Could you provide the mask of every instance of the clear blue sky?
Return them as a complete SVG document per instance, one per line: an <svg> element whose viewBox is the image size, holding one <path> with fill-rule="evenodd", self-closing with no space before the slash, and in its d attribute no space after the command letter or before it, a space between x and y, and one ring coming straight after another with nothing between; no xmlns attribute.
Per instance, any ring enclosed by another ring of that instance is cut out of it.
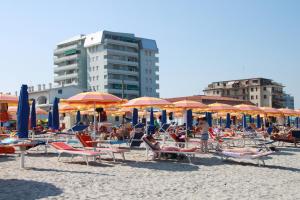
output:
<svg viewBox="0 0 300 200"><path fill-rule="evenodd" d="M211 0L203 1L197 0L181 1L153 0L149 1L131 0L81 1L77 0L25 1L10 1L0 2L0 66L1 72L0 85L1 91L14 91L19 90L21 83L34 84L53 82L53 50L57 42L77 34L95 32L104 29L114 31L134 33L138 36L156 39L160 52L160 89L161 97L168 97L201 94L204 87L212 81L253 77L262 77L271 78L284 84L287 92L293 94L296 99L296 107L300 107L300 7L300 1L251 0L247 1L236 0L224 1L220 0L216 1Z"/></svg>

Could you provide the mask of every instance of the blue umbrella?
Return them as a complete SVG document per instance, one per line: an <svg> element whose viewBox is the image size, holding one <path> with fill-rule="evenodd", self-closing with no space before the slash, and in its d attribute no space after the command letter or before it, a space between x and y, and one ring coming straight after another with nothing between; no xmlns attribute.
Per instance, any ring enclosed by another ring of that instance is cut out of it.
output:
<svg viewBox="0 0 300 200"><path fill-rule="evenodd" d="M206 112L206 116L207 122L210 128L211 126L212 128L212 114L210 112Z"/></svg>
<svg viewBox="0 0 300 200"><path fill-rule="evenodd" d="M18 105L17 114L17 129L19 138L28 138L28 129L29 115L30 109L28 101L28 93L27 89L28 89L27 85L22 85L21 88Z"/></svg>
<svg viewBox="0 0 300 200"><path fill-rule="evenodd" d="M245 113L243 116L243 128L247 128L247 119Z"/></svg>
<svg viewBox="0 0 300 200"><path fill-rule="evenodd" d="M138 124L138 109L134 108L133 107L132 121L132 125L135 126Z"/></svg>
<svg viewBox="0 0 300 200"><path fill-rule="evenodd" d="M57 98L55 97L52 110L52 128L55 130L59 130L59 107L58 109L59 98Z"/></svg>
<svg viewBox="0 0 300 200"><path fill-rule="evenodd" d="M257 128L261 128L261 120L260 115L257 115Z"/></svg>
<svg viewBox="0 0 300 200"><path fill-rule="evenodd" d="M221 128L222 126L222 117L219 118L219 124Z"/></svg>
<svg viewBox="0 0 300 200"><path fill-rule="evenodd" d="M31 107L30 117L31 121L30 120L31 124L31 128L33 128L31 129L36 128L36 112L35 103L35 99L33 99Z"/></svg>
<svg viewBox="0 0 300 200"><path fill-rule="evenodd" d="M249 119L250 124L251 123L254 123L254 119L250 114Z"/></svg>
<svg viewBox="0 0 300 200"><path fill-rule="evenodd" d="M287 118L287 126L290 126L291 125L291 121L289 115Z"/></svg>
<svg viewBox="0 0 300 200"><path fill-rule="evenodd" d="M162 110L161 123L162 125L167 123L167 115L166 110Z"/></svg>
<svg viewBox="0 0 300 200"><path fill-rule="evenodd" d="M187 126L188 130L192 130L193 123L192 114L192 110L191 109L186 111L187 121Z"/></svg>
<svg viewBox="0 0 300 200"><path fill-rule="evenodd" d="M230 128L231 124L231 118L229 113L227 113L226 118L226 128Z"/></svg>
<svg viewBox="0 0 300 200"><path fill-rule="evenodd" d="M79 109L76 114L76 124L79 124L81 120L81 115Z"/></svg>
<svg viewBox="0 0 300 200"><path fill-rule="evenodd" d="M154 117L153 108L151 108L150 111L150 124L148 125L153 126L154 126Z"/></svg>
<svg viewBox="0 0 300 200"><path fill-rule="evenodd" d="M48 129L52 128L52 113L53 112L49 111L48 118L48 124L47 122Z"/></svg>
<svg viewBox="0 0 300 200"><path fill-rule="evenodd" d="M299 117L296 117L295 119L296 123L295 121L296 127L297 128L299 128Z"/></svg>

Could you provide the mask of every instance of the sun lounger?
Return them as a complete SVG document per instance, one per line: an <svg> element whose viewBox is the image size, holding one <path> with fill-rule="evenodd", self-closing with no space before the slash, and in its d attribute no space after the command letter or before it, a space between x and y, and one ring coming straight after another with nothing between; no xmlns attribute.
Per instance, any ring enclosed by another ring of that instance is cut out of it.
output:
<svg viewBox="0 0 300 200"><path fill-rule="evenodd" d="M146 148L146 156L148 161L148 150L151 150L153 153L153 159L157 158L160 159L162 154L170 154L183 155L188 159L189 163L193 163L191 161L191 157L195 157L195 156L197 149L198 148L185 149L174 147L161 147L163 148L157 147L158 146L152 144L147 137L148 136L145 136L141 139L144 141Z"/></svg>
<svg viewBox="0 0 300 200"><path fill-rule="evenodd" d="M89 165L89 162L88 157L92 157L99 156L104 153L98 152L100 151L85 150L73 148L73 147L63 142L55 142L51 143L51 146L55 148L59 155L58 157L58 161L63 153L72 155L72 159L74 155L83 156L87 165Z"/></svg>
<svg viewBox="0 0 300 200"><path fill-rule="evenodd" d="M240 159L244 159L257 160L258 166L262 165L260 164L262 163L264 167L265 165L264 158L265 160L265 158L275 152L271 151L257 151L257 149L241 148L243 149L225 149L221 150L221 149L217 151L218 155L219 155L223 158L221 159L227 158L225 159L231 158Z"/></svg>
<svg viewBox="0 0 300 200"><path fill-rule="evenodd" d="M115 157L114 154L120 154L122 157L124 161L125 159L125 152L129 152L129 150L128 148L114 147L106 148L108 147L97 147L99 143L103 143L103 141L97 141L93 140L91 136L86 134L76 134L76 136L79 141L85 149L92 149L95 151L99 151L104 153L105 152L110 155L111 155L114 161L115 161Z"/></svg>

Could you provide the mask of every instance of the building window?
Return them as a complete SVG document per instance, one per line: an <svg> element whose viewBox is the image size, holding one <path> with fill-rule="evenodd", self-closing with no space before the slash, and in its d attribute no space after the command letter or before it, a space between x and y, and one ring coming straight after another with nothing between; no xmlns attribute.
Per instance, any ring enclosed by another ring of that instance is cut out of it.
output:
<svg viewBox="0 0 300 200"><path fill-rule="evenodd" d="M254 88L251 88L251 92L255 91L254 90Z"/></svg>
<svg viewBox="0 0 300 200"><path fill-rule="evenodd" d="M256 86L256 91L257 93L258 89Z"/></svg>
<svg viewBox="0 0 300 200"><path fill-rule="evenodd" d="M220 83L218 81L217 86L220 86Z"/></svg>
<svg viewBox="0 0 300 200"><path fill-rule="evenodd" d="M264 95L264 99L267 99L267 95Z"/></svg>
<svg viewBox="0 0 300 200"><path fill-rule="evenodd" d="M62 94L63 93L62 89L60 89L56 92L58 92L58 94Z"/></svg>
<svg viewBox="0 0 300 200"><path fill-rule="evenodd" d="M256 99L258 99L258 95L256 95Z"/></svg>
<svg viewBox="0 0 300 200"><path fill-rule="evenodd" d="M98 61L98 56L96 56L96 61Z"/></svg>
<svg viewBox="0 0 300 200"><path fill-rule="evenodd" d="M227 90L227 95L230 95L230 90Z"/></svg>
<svg viewBox="0 0 300 200"><path fill-rule="evenodd" d="M247 93L246 92L245 88L244 90L243 88L243 94Z"/></svg>
<svg viewBox="0 0 300 200"><path fill-rule="evenodd" d="M268 89L265 87L263 87L263 90L266 91Z"/></svg>
<svg viewBox="0 0 300 200"><path fill-rule="evenodd" d="M219 91L217 91L217 94L219 94Z"/></svg>
<svg viewBox="0 0 300 200"><path fill-rule="evenodd" d="M253 98L255 97L251 95L251 100L255 99Z"/></svg>
<svg viewBox="0 0 300 200"><path fill-rule="evenodd" d="M98 74L96 77L96 80L100 79L99 78Z"/></svg>
<svg viewBox="0 0 300 200"><path fill-rule="evenodd" d="M107 79L107 75L104 75L104 79Z"/></svg>
<svg viewBox="0 0 300 200"><path fill-rule="evenodd" d="M99 66L96 66L96 70L100 69L99 68Z"/></svg>

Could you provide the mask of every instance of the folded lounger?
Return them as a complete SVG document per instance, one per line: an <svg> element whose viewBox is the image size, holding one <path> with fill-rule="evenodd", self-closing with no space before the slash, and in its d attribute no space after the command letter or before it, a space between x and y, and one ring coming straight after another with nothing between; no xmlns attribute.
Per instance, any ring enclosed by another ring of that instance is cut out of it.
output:
<svg viewBox="0 0 300 200"><path fill-rule="evenodd" d="M102 153L98 151L85 150L73 148L73 147L63 142L53 142L52 141L51 146L55 148L59 155L58 157L58 161L60 158L62 153L64 153L72 155L72 159L74 155L76 155L83 156L87 165L89 165L89 162L88 157L91 157L100 156Z"/></svg>
<svg viewBox="0 0 300 200"><path fill-rule="evenodd" d="M170 154L183 155L188 159L189 163L192 163L190 157L194 157L196 153L197 149L198 148L185 149L174 147L163 147L161 148L157 147L151 143L147 137L148 136L145 136L141 139L144 141L146 148L151 150L154 154L153 158L154 160L156 156L154 155L157 155L157 158L160 159L161 155L161 154L166 153ZM147 161L148 159L148 150L146 155L147 157Z"/></svg>
<svg viewBox="0 0 300 200"><path fill-rule="evenodd" d="M100 151L101 152L106 153L112 156L112 157L115 162L115 158L114 154L120 154L122 157L124 161L125 159L125 152L129 152L129 149L127 149L119 147L113 148L114 147L108 148L102 147L97 147L97 144L100 143L101 143L101 141L97 141L93 140L91 136L86 134L76 134L76 136L79 141L85 149L92 149L96 151Z"/></svg>
<svg viewBox="0 0 300 200"><path fill-rule="evenodd" d="M218 154L221 155L222 159L227 158L225 159L229 158L244 159L257 160L258 166L262 165L260 164L262 163L264 167L265 165L264 159L273 153L273 151L256 151L256 148L255 150L247 148L243 148L245 149L237 149L239 150L229 149L220 150L219 149Z"/></svg>

